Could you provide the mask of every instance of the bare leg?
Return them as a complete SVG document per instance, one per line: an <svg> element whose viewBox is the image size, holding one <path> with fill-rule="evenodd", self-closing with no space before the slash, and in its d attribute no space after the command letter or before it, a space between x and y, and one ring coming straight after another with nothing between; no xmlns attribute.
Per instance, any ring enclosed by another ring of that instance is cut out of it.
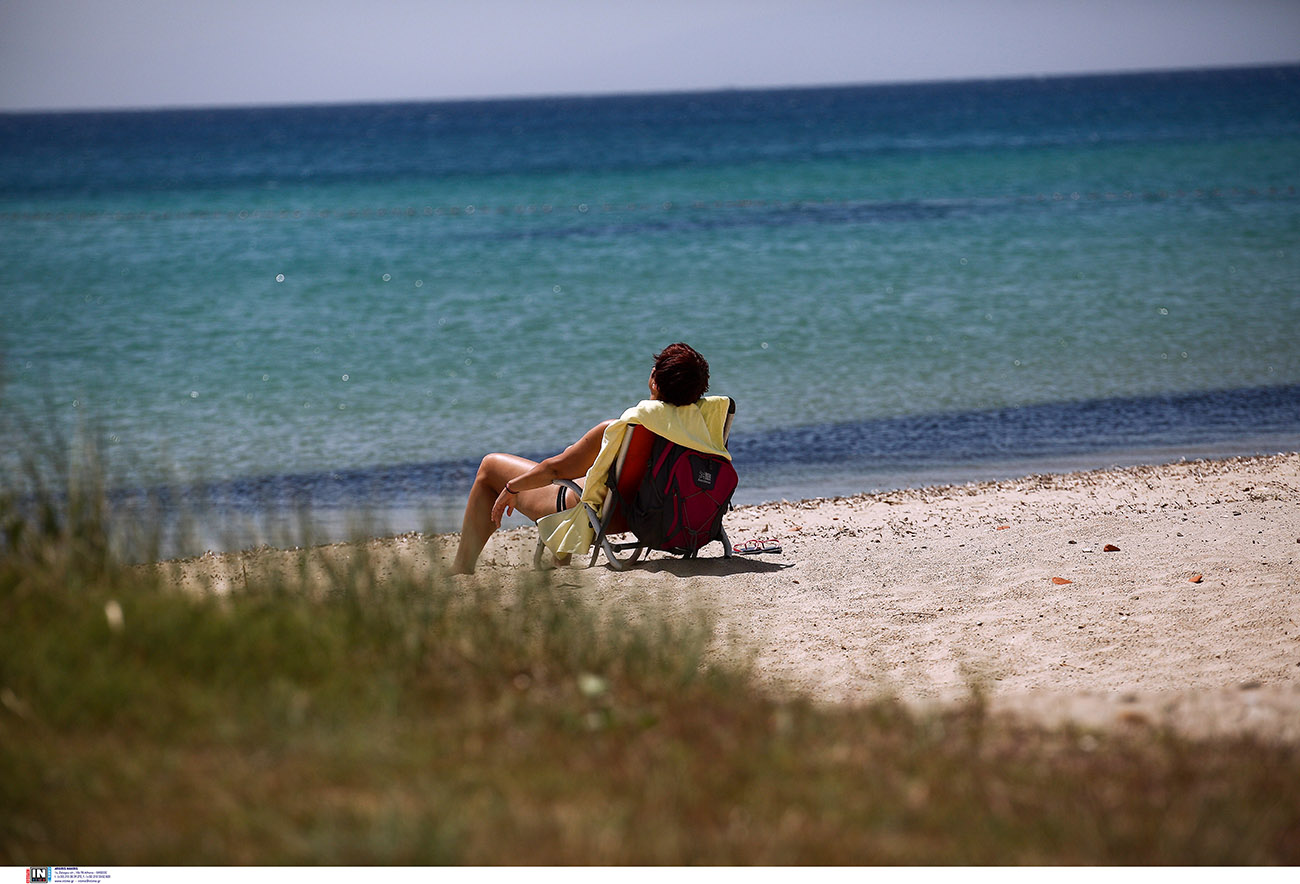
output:
<svg viewBox="0 0 1300 884"><path fill-rule="evenodd" d="M473 572L480 553L491 535L499 527L490 520L493 506L507 482L536 466L535 462L515 455L495 453L483 457L468 497L462 524L461 538L452 567L452 573L465 574ZM557 490L553 485L524 491L517 496L516 510L534 521L545 515L555 512Z"/></svg>

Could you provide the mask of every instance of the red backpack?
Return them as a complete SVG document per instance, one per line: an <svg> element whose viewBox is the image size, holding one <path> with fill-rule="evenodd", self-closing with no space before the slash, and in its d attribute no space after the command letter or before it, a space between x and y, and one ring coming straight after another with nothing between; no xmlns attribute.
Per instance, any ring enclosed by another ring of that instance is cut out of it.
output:
<svg viewBox="0 0 1300 884"><path fill-rule="evenodd" d="M737 472L726 458L695 451L655 436L646 468L636 492L623 506L628 528L648 547L690 556L706 544L720 537L722 521L738 482Z"/></svg>

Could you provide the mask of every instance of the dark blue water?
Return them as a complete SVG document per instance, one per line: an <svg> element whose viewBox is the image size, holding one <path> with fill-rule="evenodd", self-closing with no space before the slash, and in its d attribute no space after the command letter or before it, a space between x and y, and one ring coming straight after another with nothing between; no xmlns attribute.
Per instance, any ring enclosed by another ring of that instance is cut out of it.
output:
<svg viewBox="0 0 1300 884"><path fill-rule="evenodd" d="M1123 464L1142 461L1138 453L1236 451L1245 436L1254 446L1240 450L1270 453L1263 441L1294 440L1300 432L1300 385L1059 403L986 411L926 415L793 427L761 433L735 432L730 447L738 472L751 480L760 477L777 485L790 470L834 477L862 491L888 488L895 477L947 469L958 482L972 464L982 467L980 474L1011 476L1029 472L1042 465L1070 461ZM418 509L432 498L462 498L474 476L477 458L308 473L252 477L153 492L239 511L255 511L269 505L277 511L359 508L378 512L391 505ZM740 490L740 502L758 502L759 498ZM524 454L537 460L553 452L535 451Z"/></svg>
<svg viewBox="0 0 1300 884"><path fill-rule="evenodd" d="M793 162L932 150L945 151L1208 140L1297 135L1300 121L1294 114L1300 69L1280 68L861 87L413 104L54 114L0 114L0 194L39 197L213 189L246 186L399 181L409 187L453 177L609 172Z"/></svg>

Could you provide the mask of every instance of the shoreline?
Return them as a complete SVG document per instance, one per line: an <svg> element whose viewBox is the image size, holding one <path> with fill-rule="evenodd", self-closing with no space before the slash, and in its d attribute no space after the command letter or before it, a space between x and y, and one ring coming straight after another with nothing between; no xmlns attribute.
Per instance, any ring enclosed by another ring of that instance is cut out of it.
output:
<svg viewBox="0 0 1300 884"><path fill-rule="evenodd" d="M917 463L897 467L815 463L774 467L741 463L742 478L733 501L738 508L860 495L1011 480L1027 475L1065 475L1185 462L1263 456L1295 450L1299 439L1294 432L1248 436L1227 441L1166 447L1135 447L1053 455L968 461ZM473 465L468 461L450 461L466 476L464 485L452 493L434 492L417 504L405 490L388 504L342 506L307 502L304 511L285 503L263 512L238 505L199 502L189 515L196 518L197 535L169 551L165 558L186 558L203 552L231 553L261 545L269 533L271 546L296 545L305 532L313 545L415 532L444 535L458 531ZM264 478L215 480L203 484L215 488L274 480L293 482L304 478L337 476L341 473L365 473L370 467L356 470ZM381 474L394 474L447 464L409 464L373 468ZM530 528L533 524L523 516L508 516L502 528Z"/></svg>
<svg viewBox="0 0 1300 884"><path fill-rule="evenodd" d="M1257 434L1236 439L1172 446L1138 446L1025 457L913 464L893 469L881 467L863 470L844 468L832 475L823 465L811 465L805 476L787 467L793 478L768 482L751 491L753 472L763 479L764 470L746 470L737 494L748 505L832 498L1007 481L1033 475L1071 475L1200 461L1216 461L1283 454L1296 450L1300 440L1293 432ZM836 490L851 484L855 491L843 493Z"/></svg>
<svg viewBox="0 0 1300 884"><path fill-rule="evenodd" d="M669 612L702 606L714 611L720 645L735 634L753 651L756 676L775 691L794 690L829 703L858 703L889 695L918 707L964 700L977 690L992 709L1044 723L1110 728L1142 724L1173 728L1190 736L1241 735L1297 742L1300 736L1300 452L1128 467L740 506L724 522L733 543L777 535L783 544L780 554L723 558L716 544L691 561L657 553L627 573L581 563L552 572L551 579L584 588L601 598L654 601ZM265 548L175 561L182 586L226 588L244 566L272 564L293 554ZM531 567L535 528L503 529L489 541L475 576L447 578L457 582L506 579ZM426 567L450 560L456 536L409 533L365 542L372 556Z"/></svg>

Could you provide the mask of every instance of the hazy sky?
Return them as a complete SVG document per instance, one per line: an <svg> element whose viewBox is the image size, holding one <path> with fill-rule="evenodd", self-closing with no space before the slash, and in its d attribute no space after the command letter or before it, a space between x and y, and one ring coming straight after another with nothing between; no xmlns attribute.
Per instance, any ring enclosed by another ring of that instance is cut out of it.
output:
<svg viewBox="0 0 1300 884"><path fill-rule="evenodd" d="M1300 0L767 0L239 0L0 0L0 110L136 107L422 99L880 82L1038 74L1219 66L1300 61Z"/></svg>

